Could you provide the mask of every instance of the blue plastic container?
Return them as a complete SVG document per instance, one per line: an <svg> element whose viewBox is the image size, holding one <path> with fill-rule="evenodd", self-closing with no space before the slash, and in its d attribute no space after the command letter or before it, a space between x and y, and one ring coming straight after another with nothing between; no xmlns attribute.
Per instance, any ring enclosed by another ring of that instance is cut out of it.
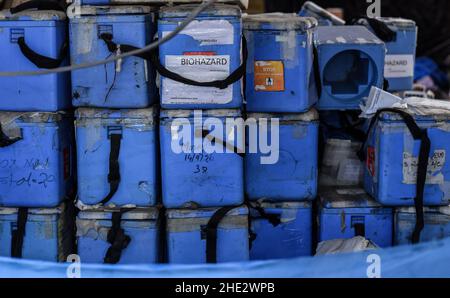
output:
<svg viewBox="0 0 450 298"><path fill-rule="evenodd" d="M23 244L21 248L22 258L42 261L55 262L65 262L68 255L73 254L73 236L74 231L69 229L70 225L69 221L70 217L66 212L65 206L52 209L28 209L25 227L25 234L23 238ZM14 208L0 208L0 256L5 257L12 257L12 235L18 228L18 209Z"/></svg>
<svg viewBox="0 0 450 298"><path fill-rule="evenodd" d="M313 31L317 24L316 20L312 18L303 18L293 14L270 13L270 14L249 15L244 18L244 31L248 44L249 55L247 63L246 86L247 111L252 112L304 112L317 102L317 93L314 79L313 62Z"/></svg>
<svg viewBox="0 0 450 298"><path fill-rule="evenodd" d="M250 149L247 150L245 161L246 189L246 194L250 200L258 200L262 198L268 198L273 201L299 201L312 200L316 197L317 191L318 165L318 115L315 109L303 114L248 114L248 119L252 118L257 119L260 124L262 119L278 118L280 122L279 129L279 152L272 152L271 164L261 159L268 156L259 150L258 153L251 153ZM265 133L259 128L259 138L262 138ZM273 133L272 128L268 128L270 133L269 136ZM269 143L276 142L269 137ZM277 153L279 158L276 160Z"/></svg>
<svg viewBox="0 0 450 298"><path fill-rule="evenodd" d="M355 187L327 188L323 190L320 195L320 205L318 213L318 241L323 241L339 239L350 239L357 236L362 236L381 247L390 247L393 243L393 224L394 218L392 208L382 206L367 195L363 189Z"/></svg>
<svg viewBox="0 0 450 298"><path fill-rule="evenodd" d="M444 207L428 207L424 208L424 228L421 233L420 241L423 242L433 241L450 237L450 209L449 205ZM396 245L402 245L411 244L411 236L415 228L416 218L415 208L411 207L405 207L396 209L395 218L395 238L394 240Z"/></svg>
<svg viewBox="0 0 450 298"><path fill-rule="evenodd" d="M415 59L417 43L417 35L418 29L414 21L400 18L392 18L378 17L377 20L383 23L391 29L394 33L394 38L390 41L386 41L387 54L385 60L384 76L387 80L389 85L388 91L404 91L413 89ZM369 25L368 29L372 29ZM365 22L363 19L361 22Z"/></svg>
<svg viewBox="0 0 450 298"><path fill-rule="evenodd" d="M232 205L240 205L244 200L244 191L243 174L244 163L243 156L238 152L244 152L243 125L224 127L223 131L211 127L223 125L228 121L240 118L240 110L208 110L204 111L172 110L161 111L160 133L162 176L162 197L164 205L168 208L183 208L192 206L207 207L216 207Z"/></svg>
<svg viewBox="0 0 450 298"><path fill-rule="evenodd" d="M115 176L110 166L110 156L114 157L112 145L116 143L114 135L119 135L119 153L117 158L120 177L118 188L106 205L122 206L127 205L146 207L156 205L158 179L157 178L156 135L153 109L119 110L107 110L87 108L79 108L76 113L76 122L78 177L78 195L79 203L85 205L98 205L111 191L108 175Z"/></svg>
<svg viewBox="0 0 450 298"><path fill-rule="evenodd" d="M26 113L0 112L0 123L6 139L17 141L0 148L0 206L9 207L57 207L66 196L73 193L73 176L74 170L73 157L75 148L73 142L73 118L63 113Z"/></svg>
<svg viewBox="0 0 450 298"><path fill-rule="evenodd" d="M167 210L167 248L168 262L175 264L201 264L207 262L206 243L206 228L211 216L218 210L213 208L208 209L185 210ZM247 207L240 207L232 210L222 219L218 226L217 233L217 245L216 254L218 263L231 262L241 262L249 260L248 214Z"/></svg>
<svg viewBox="0 0 450 298"><path fill-rule="evenodd" d="M318 20L319 26L341 26L345 25L345 21L339 18L330 12L314 3L310 1L306 1L300 10L299 15L303 17L313 17Z"/></svg>
<svg viewBox="0 0 450 298"><path fill-rule="evenodd" d="M108 58L120 52L116 49L111 53L102 37L110 38L114 43L122 46L127 45L141 48L149 44L156 29L152 21L153 16L149 7L133 6L100 7L78 6L70 16L70 34L71 64L79 64L93 62ZM115 62L84 69L77 70L72 72L72 101L74 106L114 108L143 108L151 106L154 102L156 91L154 70L149 62L139 57L131 56Z"/></svg>
<svg viewBox="0 0 450 298"><path fill-rule="evenodd" d="M167 69L185 78L192 79L199 82L208 82L225 79L241 66L241 40L242 36L241 11L238 6L215 4L204 11L185 29L179 34L159 47L160 63ZM242 104L242 80L237 81L224 89L213 87L199 87L177 82L162 76L160 89L161 97L161 106L166 109L218 109L239 108ZM173 31L198 5L194 4L184 5L165 7L160 10L158 28L160 38Z"/></svg>
<svg viewBox="0 0 450 298"><path fill-rule="evenodd" d="M67 34L64 12L48 11L26 11L11 15L8 10L3 10L0 14L0 51L2 59L0 66L0 72L31 71L42 70L38 66L43 66L33 58L29 59L23 54L19 45L19 40L23 37L24 43L29 49L37 54L50 58L59 59L68 56L68 52L63 50ZM9 111L43 111L54 112L71 107L70 96L70 82L68 73L60 73L37 76L23 76L1 77L0 82L0 110ZM58 66L66 66L69 59L63 59Z"/></svg>
<svg viewBox="0 0 450 298"><path fill-rule="evenodd" d="M359 109L361 103L368 96L372 86L383 87L384 80L383 75L386 48L384 43L373 34L366 28L362 26L338 26L324 27L318 27L315 33L315 45L317 50L318 60L318 71L320 74L320 84L321 88L318 106L319 110L352 110Z"/></svg>
<svg viewBox="0 0 450 298"><path fill-rule="evenodd" d="M383 113L370 133L367 144L366 153L366 162L364 184L366 191L373 197L382 204L392 206L414 206L414 199L416 195L417 166L420 144L420 140L414 140L403 120L396 115L389 113ZM450 150L449 133L448 126L450 122L450 117L435 115L437 116L415 116L416 123L423 129L427 129L431 144L431 150L426 183L424 193L424 204L429 206L450 205L450 163L446 161L447 154Z"/></svg>
<svg viewBox="0 0 450 298"><path fill-rule="evenodd" d="M259 204L267 214L279 216L281 223L276 226L272 225L268 220L262 217L260 213L251 208L251 230L257 236L251 245L250 256L250 260L258 260L285 259L312 255L312 204L309 202L289 202L271 203L266 202Z"/></svg>
<svg viewBox="0 0 450 298"><path fill-rule="evenodd" d="M120 227L124 230L125 235L130 236L130 241L127 247L122 250L118 264L153 264L157 262L159 257L159 231L158 211L154 208L139 208L127 212L122 215ZM103 263L108 250L112 245L107 241L112 225L112 214L118 210L107 210L94 210L81 211L78 215L76 220L77 230L77 238L78 254L82 263Z"/></svg>

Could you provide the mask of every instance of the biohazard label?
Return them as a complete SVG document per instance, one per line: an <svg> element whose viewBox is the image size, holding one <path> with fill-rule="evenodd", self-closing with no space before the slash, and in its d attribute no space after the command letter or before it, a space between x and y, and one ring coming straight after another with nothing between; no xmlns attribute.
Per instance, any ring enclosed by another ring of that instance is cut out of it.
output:
<svg viewBox="0 0 450 298"><path fill-rule="evenodd" d="M255 91L270 92L283 91L285 90L284 69L284 65L282 61L255 61L254 66L254 83Z"/></svg>
<svg viewBox="0 0 450 298"><path fill-rule="evenodd" d="M442 173L446 158L446 150L436 150L429 160L428 163L426 183L429 184L444 184L444 177ZM403 184L416 184L417 176L418 158L413 156L410 152L403 152Z"/></svg>
<svg viewBox="0 0 450 298"><path fill-rule="evenodd" d="M180 56L172 55L165 56L165 65L167 69L180 75L185 78L194 80L200 82L207 82L226 79L230 74L230 55L217 55L213 52L190 52ZM162 87L162 102L166 104L225 104L232 101L233 89L233 85L228 86L226 89L222 89L211 87L203 87L193 86L171 80L167 78L163 78Z"/></svg>
<svg viewBox="0 0 450 298"><path fill-rule="evenodd" d="M371 176L374 177L375 175L375 148L373 147L369 147L367 148L367 152L366 165L368 170Z"/></svg>
<svg viewBox="0 0 450 298"><path fill-rule="evenodd" d="M384 78L403 78L412 77L414 74L414 55L387 55L385 59Z"/></svg>

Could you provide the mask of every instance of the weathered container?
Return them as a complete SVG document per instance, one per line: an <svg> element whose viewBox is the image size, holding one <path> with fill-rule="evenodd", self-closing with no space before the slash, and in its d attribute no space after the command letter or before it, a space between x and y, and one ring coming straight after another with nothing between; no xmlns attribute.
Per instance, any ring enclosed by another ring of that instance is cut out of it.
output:
<svg viewBox="0 0 450 298"><path fill-rule="evenodd" d="M49 69L67 65L68 47L67 42L66 17L63 12L55 11L44 11L28 10L12 14L7 10L3 10L0 14L0 51L2 59L0 66L0 72L33 71ZM70 96L70 82L68 73L55 73L38 76L20 76L0 77L0 110L11 111L41 111L54 112L71 107Z"/></svg>
<svg viewBox="0 0 450 298"><path fill-rule="evenodd" d="M279 142L279 150L273 150L270 158L260 150L253 154L250 149L251 145L249 138L245 160L246 194L250 200L258 200L262 198L268 198L273 201L297 201L312 200L316 197L317 191L318 167L318 114L314 109L308 112L301 114L248 114L248 119L255 119L260 125L264 119L279 119L279 131L271 131L275 128L270 125L267 129L269 133L268 143L273 145ZM259 127L259 139L263 138L267 132ZM272 135L279 139L271 139Z"/></svg>
<svg viewBox="0 0 450 298"><path fill-rule="evenodd" d="M65 197L73 193L73 182L74 170L73 157L75 148L73 133L73 117L63 113L32 113L0 112L0 206L11 207L57 207Z"/></svg>
<svg viewBox="0 0 450 298"><path fill-rule="evenodd" d="M207 237L212 226L208 224L213 216L218 210L214 208L192 210L184 209L167 211L167 246L168 262L178 264L200 264L214 261L218 263L231 262L241 262L249 260L248 214L248 210L244 207L231 209L219 222L217 228L217 237L216 241ZM215 243L216 248L214 252L208 251L207 241L211 241ZM210 261L207 254L215 253L215 260Z"/></svg>
<svg viewBox="0 0 450 298"><path fill-rule="evenodd" d="M393 240L393 211L391 208L382 206L367 195L363 189L352 187L347 188L331 188L325 189L320 195L320 204L318 216L319 236L319 242L324 241L338 239L349 239L358 236L364 237L381 247L388 247L392 246Z"/></svg>
<svg viewBox="0 0 450 298"><path fill-rule="evenodd" d="M246 81L246 89L247 111L252 112L304 112L317 102L317 94L314 80L313 59L313 30L317 24L316 20L312 18L303 18L293 14L270 13L266 14L250 15L244 17L244 31L248 44L248 54Z"/></svg>
<svg viewBox="0 0 450 298"><path fill-rule="evenodd" d="M153 109L117 110L109 110L86 108L79 108L76 113L77 160L78 166L78 195L79 203L85 205L99 205L97 204L120 206L129 205L143 207L156 205L157 189L157 176L156 135Z"/></svg>
<svg viewBox="0 0 450 298"><path fill-rule="evenodd" d="M218 109L239 108L242 104L242 78L245 74L241 50L242 29L241 20L241 11L239 6L216 4L206 9L186 28L179 34L159 48L159 60L162 67L179 76L199 82L210 82L235 77L234 82L230 84L226 83L215 86L197 86L182 80L183 82L173 80L173 76L167 78L167 73L161 76L161 106L166 109ZM197 5L193 4L168 7L160 9L158 29L160 38L173 31L191 12Z"/></svg>
<svg viewBox="0 0 450 298"><path fill-rule="evenodd" d="M0 256L5 257L10 257L53 262L66 262L66 257L74 252L74 236L75 230L73 226L73 222L74 214L70 213L65 205L52 209L4 208L0 208Z"/></svg>
<svg viewBox="0 0 450 298"><path fill-rule="evenodd" d="M159 230L158 211L154 208L139 208L123 212L116 210L111 210L107 209L94 211L90 210L80 212L77 217L76 221L77 229L77 238L78 254L82 263L134 264L152 264L157 262L159 257Z"/></svg>
<svg viewBox="0 0 450 298"><path fill-rule="evenodd" d="M318 20L319 26L341 26L345 25L345 21L341 19L325 9L310 1L306 1L300 10L299 15L303 17L312 17Z"/></svg>
<svg viewBox="0 0 450 298"><path fill-rule="evenodd" d="M312 203L308 202L285 202L275 203L263 202L260 205L266 215L278 217L280 223L271 223L268 219L255 209L250 209L251 213L251 229L256 238L252 242L250 253L250 260L257 260L285 259L312 255Z"/></svg>
<svg viewBox="0 0 450 298"><path fill-rule="evenodd" d="M416 195L417 167L421 141L414 139L402 118L392 113L382 113L370 133L365 151L366 161L364 185L367 192L382 204L392 206L413 206ZM415 121L420 128L428 130L428 136L431 142L431 147L427 171L426 185L424 191L424 204L429 206L450 205L450 165L447 161L447 153L450 149L449 136L449 126L450 120L448 116L434 116L415 116Z"/></svg>
<svg viewBox="0 0 450 298"><path fill-rule="evenodd" d="M114 7L102 6L96 7L92 6L73 6L70 15L70 40L71 64L80 64L99 61L111 57L128 50L129 46L136 48L141 48L149 44L156 29L153 21L154 17L150 8L141 6L118 6ZM155 74L151 64L148 60L141 57L131 56L108 64L72 71L72 101L74 106L80 107L84 106L110 108L145 108L152 105L156 96Z"/></svg>
<svg viewBox="0 0 450 298"><path fill-rule="evenodd" d="M424 228L421 233L420 241L423 242L433 241L450 237L450 209L449 205L444 207L428 207L424 208ZM411 243L411 236L415 228L416 220L416 213L414 207L405 207L396 209L395 218L395 238L394 240L396 245L405 245Z"/></svg>
<svg viewBox="0 0 450 298"><path fill-rule="evenodd" d="M231 205L240 205L244 200L244 185L243 181L244 155L243 124L238 121L233 125L226 126L227 122L232 123L235 119L240 120L240 110L208 110L204 111L172 110L161 111L160 131L162 176L162 197L164 205L168 208L182 208L190 206L211 207L217 207Z"/></svg>
<svg viewBox="0 0 450 298"><path fill-rule="evenodd" d="M373 34L366 28L362 26L319 26L315 33L315 44L317 51L317 58L316 71L321 79L317 79L320 89L319 101L318 106L319 110L354 110L359 109L361 103L368 96L372 86L383 87L384 80L383 75L386 48L384 43Z"/></svg>

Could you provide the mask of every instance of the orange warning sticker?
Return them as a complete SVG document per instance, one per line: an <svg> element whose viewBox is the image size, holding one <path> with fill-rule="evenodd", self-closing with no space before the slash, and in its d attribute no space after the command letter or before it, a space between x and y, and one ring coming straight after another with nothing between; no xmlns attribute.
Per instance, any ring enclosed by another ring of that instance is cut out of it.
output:
<svg viewBox="0 0 450 298"><path fill-rule="evenodd" d="M255 61L254 66L254 83L255 91L260 91L264 92L273 91L285 91L284 70L284 65L282 61Z"/></svg>

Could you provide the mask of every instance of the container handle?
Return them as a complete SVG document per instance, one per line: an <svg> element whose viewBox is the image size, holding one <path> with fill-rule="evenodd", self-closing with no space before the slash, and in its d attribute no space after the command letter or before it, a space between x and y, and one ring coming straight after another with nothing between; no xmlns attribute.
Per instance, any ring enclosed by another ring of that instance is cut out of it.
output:
<svg viewBox="0 0 450 298"><path fill-rule="evenodd" d="M17 42L22 53L26 58L39 68L46 69L53 69L59 67L66 56L68 51L68 43L64 42L60 50L59 58L55 59L41 55L32 50L26 43L24 36L18 38Z"/></svg>
<svg viewBox="0 0 450 298"><path fill-rule="evenodd" d="M22 137L11 138L6 135L3 131L1 123L0 124L0 148L6 147L11 145L23 139L22 138Z"/></svg>
<svg viewBox="0 0 450 298"><path fill-rule="evenodd" d="M130 208L126 209L122 209L118 212L113 212L112 217L112 226L107 235L107 241L112 245L108 249L104 258L104 264L116 264L120 261L123 250L127 248L131 241L131 238L127 235L126 235L124 230L121 226L122 215L127 212L132 210L135 208Z"/></svg>
<svg viewBox="0 0 450 298"><path fill-rule="evenodd" d="M376 36L385 42L391 42L395 40L397 35L397 33L391 29L383 22L374 18L372 18L365 16L361 16L351 21L351 25L361 24L360 21L365 20L373 30Z"/></svg>
<svg viewBox="0 0 450 298"><path fill-rule="evenodd" d="M398 114L402 118L413 137L414 140L420 140L421 142L418 163L416 189L416 195L414 199L416 215L416 224L411 239L413 244L416 244L420 242L420 236L424 226L424 192L425 188L428 164L428 159L431 149L431 142L426 129L421 129L414 120L413 116L401 110L388 108L378 110L374 117L372 119L369 126L368 132L360 150L358 153L359 158L363 161L365 160L365 154L367 139L374 125L377 121L380 115L386 112Z"/></svg>
<svg viewBox="0 0 450 298"><path fill-rule="evenodd" d="M11 14L15 14L24 11L33 9L36 10L53 10L60 11L64 12L65 10L58 2L52 1L42 1L35 0L31 1L28 1L20 4L12 8L10 8L10 12Z"/></svg>
<svg viewBox="0 0 450 298"><path fill-rule="evenodd" d="M115 53L120 49L121 53L126 53L135 50L139 50L140 48L131 45L123 44L118 44L113 41L113 35L110 33L103 33L98 37L104 41L110 53ZM141 58L145 60L151 60L151 55L147 52L139 54L133 56L135 56Z"/></svg>
<svg viewBox="0 0 450 298"><path fill-rule="evenodd" d="M27 218L28 218L28 208L19 208L18 210L17 221L17 229L16 229L12 231L11 244L11 257L14 258L22 258L23 244L25 234Z"/></svg>

